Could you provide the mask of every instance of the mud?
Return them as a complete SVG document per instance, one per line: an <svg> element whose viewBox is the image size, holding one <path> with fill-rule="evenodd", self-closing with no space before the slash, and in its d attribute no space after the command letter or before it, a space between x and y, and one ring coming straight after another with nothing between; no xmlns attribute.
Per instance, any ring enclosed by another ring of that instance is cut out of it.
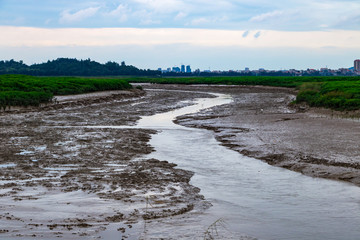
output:
<svg viewBox="0 0 360 240"><path fill-rule="evenodd" d="M245 155L262 160L272 165L285 168L302 173L309 176L347 181L360 186L360 129L359 112L340 112L324 109L309 108L305 105L295 105L291 104L297 93L293 90L284 88L236 86L225 86L219 87L203 86L201 87L186 87L193 89L211 92L218 92L231 94L234 100L231 104L212 108L199 113L178 117L176 123L186 126L209 129L215 132L216 139L226 146Z"/></svg>
<svg viewBox="0 0 360 240"><path fill-rule="evenodd" d="M47 239L97 238L109 223L120 222L124 225L118 229L119 237L125 238L128 230L140 220L174 216L191 210L204 199L199 193L199 189L188 184L193 173L175 168L175 164L154 159L147 160L140 158L154 150L148 143L153 130L131 128L125 129L95 128L91 126L109 126L134 125L140 117L170 110L191 104L191 99L210 95L179 92L147 91L132 90L128 91L108 92L58 97L54 103L38 108L14 109L0 114L0 239L26 239L30 238ZM180 102L187 99L186 103Z"/></svg>
<svg viewBox="0 0 360 240"><path fill-rule="evenodd" d="M154 130L130 128L110 128L105 126L134 126L140 117L167 111L191 104L191 100L200 97L211 97L208 92L230 93L234 101L230 104L179 117L176 122L181 125L212 130L221 144L241 153L265 161L269 164L290 169L307 175L348 181L360 186L360 125L355 113L335 113L331 111L291 105L296 93L292 89L264 87L226 86L204 86L148 85L144 89L159 89L145 92L137 90L88 94L76 96L58 97L54 103L39 108L17 109L0 113L0 239L58 239L101 238L101 234L111 223L119 223L119 238L125 239L136 223L143 220L171 217L197 209L202 212L208 205L199 193L199 189L188 183L194 173L176 168L170 159L163 161L142 158L154 150L148 143Z"/></svg>

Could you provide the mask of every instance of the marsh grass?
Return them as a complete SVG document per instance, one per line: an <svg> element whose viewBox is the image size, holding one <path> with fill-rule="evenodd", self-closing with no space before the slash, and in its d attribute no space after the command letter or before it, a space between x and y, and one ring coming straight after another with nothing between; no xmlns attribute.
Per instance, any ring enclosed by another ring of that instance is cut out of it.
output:
<svg viewBox="0 0 360 240"><path fill-rule="evenodd" d="M12 106L38 106L43 103L48 103L52 101L54 95L63 95L78 94L98 91L113 90L120 90L131 89L132 87L126 80L120 79L100 79L86 78L64 77L36 77L24 75L0 75L0 106L3 110Z"/></svg>
<svg viewBox="0 0 360 240"><path fill-rule="evenodd" d="M356 110L360 109L360 81L332 81L334 82L310 83L304 83L301 87L296 99L296 103L306 102L308 104L313 107L323 107L341 111L350 110Z"/></svg>

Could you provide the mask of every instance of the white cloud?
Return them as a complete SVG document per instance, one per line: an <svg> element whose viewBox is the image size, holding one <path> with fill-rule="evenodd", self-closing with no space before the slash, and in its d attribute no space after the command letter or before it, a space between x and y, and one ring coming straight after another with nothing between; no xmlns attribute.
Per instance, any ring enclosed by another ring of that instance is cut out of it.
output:
<svg viewBox="0 0 360 240"><path fill-rule="evenodd" d="M117 8L109 12L107 15L117 18L119 22L124 22L128 20L128 15L129 11L130 11L126 5L120 4L119 4Z"/></svg>
<svg viewBox="0 0 360 240"><path fill-rule="evenodd" d="M359 14L360 10L360 1L342 0L344 1L332 0L304 0L301 4L297 4L295 9L297 10L296 17L290 20L288 24L291 26L296 26L303 25L303 28L308 29L325 29L323 28L332 29L360 29L360 22L356 23L348 24L344 22L341 22L341 20L349 16L353 16Z"/></svg>
<svg viewBox="0 0 360 240"><path fill-rule="evenodd" d="M68 10L62 12L61 15L59 22L62 23L70 23L79 22L96 14L100 8L101 7L88 7L90 8L83 9L78 11L74 13L72 13Z"/></svg>
<svg viewBox="0 0 360 240"><path fill-rule="evenodd" d="M186 17L187 17L188 14L181 11L182 12L180 12L175 16L174 20L180 20Z"/></svg>
<svg viewBox="0 0 360 240"><path fill-rule="evenodd" d="M54 1L42 1L7 0L7 4L0 8L0 25L25 26L57 27L66 26L71 27L75 26L82 27L118 27L121 21L121 26L132 27L140 27L145 24L150 27L182 27L193 26L220 29L244 29L299 30L346 29L360 30L360 22L357 17L360 12L360 0L276 0L272 1L266 0L219 0L213 1L203 0L84 0L70 1L66 0ZM138 13L143 11L147 12L146 16L139 16ZM18 18L24 18L21 22L13 21ZM45 21L52 18L52 22ZM85 19L90 21L83 21Z"/></svg>
<svg viewBox="0 0 360 240"><path fill-rule="evenodd" d="M185 25L200 27L209 26L213 26L217 24L218 23L226 22L228 19L228 17L224 16L220 17L213 18L209 17L210 18L202 17L193 19L188 23Z"/></svg>
<svg viewBox="0 0 360 240"><path fill-rule="evenodd" d="M209 11L213 12L225 11L229 12L235 9L236 7L234 3L238 2L236 1L222 0L213 1L203 0L188 0L187 2L186 0L187 6L187 7L194 11L200 12L200 11L204 10L205 12L209 12Z"/></svg>
<svg viewBox="0 0 360 240"><path fill-rule="evenodd" d="M142 8L146 8L155 12L162 13L169 13L178 11L185 8L186 7L183 1L179 0L165 0L167 1L161 0L132 0L134 1L141 5Z"/></svg>
<svg viewBox="0 0 360 240"><path fill-rule="evenodd" d="M158 17L155 13L145 10L140 10L132 13L132 18L137 20L140 25L151 25L160 24L161 22L158 18Z"/></svg>
<svg viewBox="0 0 360 240"><path fill-rule="evenodd" d="M277 18L283 15L284 14L283 11L273 11L271 12L270 12L262 14L255 16L250 19L250 22L263 22L268 20L271 19Z"/></svg>
<svg viewBox="0 0 360 240"><path fill-rule="evenodd" d="M345 49L352 48L360 49L360 31L333 31L293 32L261 30L255 31L214 30L200 29L160 29L132 28L97 28L93 29L73 28L51 29L20 27L0 27L0 46L7 46L12 47L21 46L36 47L59 46L116 46L123 45L156 46L175 44L184 44L196 46L231 47L233 46L255 48L283 48L287 47L300 48L308 48L317 49L331 46L332 47ZM248 37L243 37L248 32ZM260 32L262 37L258 37Z"/></svg>
<svg viewBox="0 0 360 240"><path fill-rule="evenodd" d="M197 18L193 19L190 23L190 25L196 25L194 26L200 25L207 24L211 22L211 20L207 18L203 17L199 18Z"/></svg>
<svg viewBox="0 0 360 240"><path fill-rule="evenodd" d="M142 19L140 22L141 25L150 25L159 24L162 22L159 20L154 20L149 18L147 19Z"/></svg>
<svg viewBox="0 0 360 240"><path fill-rule="evenodd" d="M45 24L46 25L47 25L51 24L53 20L51 19L46 19Z"/></svg>
<svg viewBox="0 0 360 240"><path fill-rule="evenodd" d="M335 24L338 26L348 26L350 27L355 26L359 26L360 24L360 14L358 13L354 14L345 15L339 19L337 23Z"/></svg>

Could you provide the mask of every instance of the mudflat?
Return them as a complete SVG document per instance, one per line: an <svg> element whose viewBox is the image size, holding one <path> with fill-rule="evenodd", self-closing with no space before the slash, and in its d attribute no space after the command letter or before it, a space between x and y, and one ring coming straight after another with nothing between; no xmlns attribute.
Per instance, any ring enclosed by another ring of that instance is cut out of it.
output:
<svg viewBox="0 0 360 240"><path fill-rule="evenodd" d="M175 167L171 160L163 161L143 157L154 150L148 143L155 130L131 128L140 117L168 111L191 104L191 100L201 97L211 97L210 92L226 93L232 96L234 102L195 113L178 117L175 122L185 126L209 129L214 132L217 140L222 144L245 155L282 167L308 175L348 181L360 186L360 123L358 119L341 118L334 112L289 105L295 98L295 92L291 89L267 87L223 86L144 85L144 90L106 92L57 98L57 103L35 109L21 109L0 115L0 133L1 137L0 154L0 236L6 239L21 238L51 239L61 237L68 239L99 237L111 223L119 223L121 227L115 229L125 237L139 220L169 217L185 213L195 208L207 206L196 187L189 184L193 173Z"/></svg>
<svg viewBox="0 0 360 240"><path fill-rule="evenodd" d="M1 137L0 156L0 238L45 239L55 239L61 236L65 239L96 238L112 223L121 223L116 231L124 237L134 224L140 220L174 216L191 210L203 198L199 193L199 189L189 184L192 172L174 168L176 165L168 161L161 161L154 159L142 159L141 157L153 151L148 142L154 130L130 128L126 126L133 126L140 117L170 110L191 104L191 102L181 103L182 100L189 100L210 95L203 93L148 91L116 91L57 97L56 103L39 108L25 109L15 109L11 112L3 112L0 116L0 133ZM112 128L114 127L125 126L125 128Z"/></svg>
<svg viewBox="0 0 360 240"><path fill-rule="evenodd" d="M176 123L190 127L206 128L215 132L216 139L226 146L242 154L262 160L272 165L285 168L302 173L309 176L326 178L347 181L360 186L360 118L359 112L339 112L326 109L309 108L305 106L298 106L290 104L296 98L296 93L293 89L253 86L224 86L220 87L202 86L206 92L220 92L230 94L234 101L228 105L219 106L194 114L178 117Z"/></svg>

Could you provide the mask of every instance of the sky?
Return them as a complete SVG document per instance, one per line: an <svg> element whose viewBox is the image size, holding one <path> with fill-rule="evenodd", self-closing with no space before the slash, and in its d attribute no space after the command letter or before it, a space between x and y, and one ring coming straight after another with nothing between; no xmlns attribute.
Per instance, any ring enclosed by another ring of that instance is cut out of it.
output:
<svg viewBox="0 0 360 240"><path fill-rule="evenodd" d="M300 69L329 67L334 69L352 66L354 60L360 58L360 0L219 0L215 1L201 0L80 0L73 1L67 0L0 0L0 60L22 60L28 64L39 63L62 57L89 59L104 63L108 61L125 62L143 69L152 69L174 67L182 64L191 65L192 69L211 70L242 70L246 68L255 69L263 68L276 70L287 69Z"/></svg>

